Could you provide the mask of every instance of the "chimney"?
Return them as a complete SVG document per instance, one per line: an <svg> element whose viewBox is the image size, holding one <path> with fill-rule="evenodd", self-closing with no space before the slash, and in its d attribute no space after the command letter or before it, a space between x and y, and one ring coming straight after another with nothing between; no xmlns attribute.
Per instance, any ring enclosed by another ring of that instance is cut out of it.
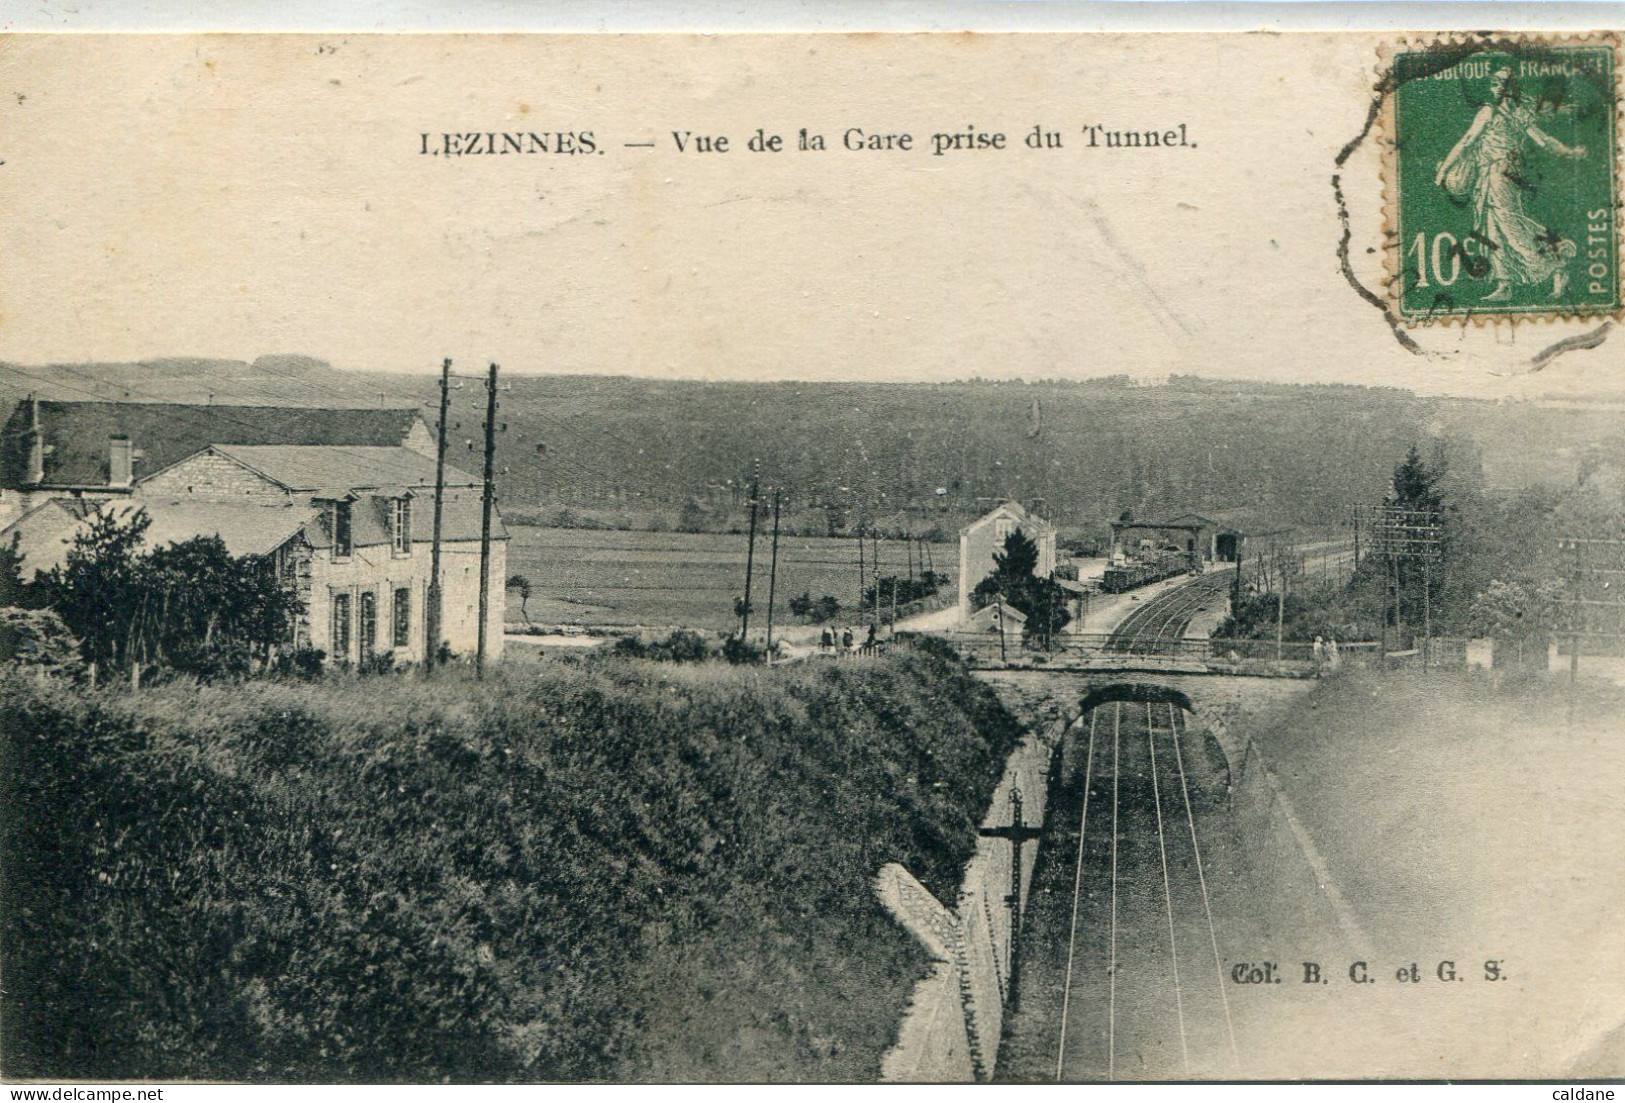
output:
<svg viewBox="0 0 1625 1103"><path fill-rule="evenodd" d="M131 486L133 479L133 448L131 438L124 436L112 436L109 442L109 486L126 487Z"/></svg>
<svg viewBox="0 0 1625 1103"><path fill-rule="evenodd" d="M39 422L38 399L31 395L29 401L31 412L30 428L28 432L26 485L39 486L45 482L44 461L46 451L44 441L44 435Z"/></svg>

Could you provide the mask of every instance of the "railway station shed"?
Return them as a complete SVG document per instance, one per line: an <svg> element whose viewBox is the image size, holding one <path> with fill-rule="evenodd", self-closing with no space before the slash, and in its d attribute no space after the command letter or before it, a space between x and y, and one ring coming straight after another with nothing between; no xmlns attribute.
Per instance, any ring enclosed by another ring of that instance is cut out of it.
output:
<svg viewBox="0 0 1625 1103"><path fill-rule="evenodd" d="M1187 513L1174 518L1169 524L1194 533L1195 545L1206 561L1235 562L1246 555L1248 542L1280 537L1293 531L1294 526L1249 509L1234 509L1207 514Z"/></svg>
<svg viewBox="0 0 1625 1103"><path fill-rule="evenodd" d="M1151 537L1160 546L1171 543L1186 552L1193 554L1204 549L1202 523L1188 517L1170 520L1138 521L1120 521L1110 522L1112 538L1111 549L1114 561L1118 555L1130 551L1124 545L1125 539L1135 535Z"/></svg>

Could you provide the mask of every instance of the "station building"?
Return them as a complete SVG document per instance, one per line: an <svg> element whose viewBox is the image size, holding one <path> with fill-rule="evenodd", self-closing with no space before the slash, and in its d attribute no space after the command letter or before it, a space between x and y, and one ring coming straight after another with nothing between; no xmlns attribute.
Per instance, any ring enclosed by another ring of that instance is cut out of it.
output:
<svg viewBox="0 0 1625 1103"><path fill-rule="evenodd" d="M1037 545L1038 561L1033 573L1038 577L1049 578L1056 572L1056 529L1016 501L1008 500L960 530L959 585L959 610L961 623L968 622L971 616L971 591L996 568L994 554L1002 550L1006 540L1013 532L1020 531Z"/></svg>

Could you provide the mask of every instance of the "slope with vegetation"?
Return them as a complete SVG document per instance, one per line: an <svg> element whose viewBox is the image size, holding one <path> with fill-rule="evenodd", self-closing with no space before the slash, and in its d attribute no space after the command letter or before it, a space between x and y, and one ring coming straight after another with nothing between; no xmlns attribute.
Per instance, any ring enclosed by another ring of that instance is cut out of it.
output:
<svg viewBox="0 0 1625 1103"><path fill-rule="evenodd" d="M950 895L1018 726L983 686L931 651L902 649L873 663L752 669L600 658L505 670L481 684L452 669L436 679L337 677L310 684L262 680L212 686L179 681L135 694L7 675L0 684L0 913L5 951L0 1027L6 1075L23 1077L296 1080L874 1079L924 955L876 903L869 883L882 862L901 861L938 894Z"/></svg>

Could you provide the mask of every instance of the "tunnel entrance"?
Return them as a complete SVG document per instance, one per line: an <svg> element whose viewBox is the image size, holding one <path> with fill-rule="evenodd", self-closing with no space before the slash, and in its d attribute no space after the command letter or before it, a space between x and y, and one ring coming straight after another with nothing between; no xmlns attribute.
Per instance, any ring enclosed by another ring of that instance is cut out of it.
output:
<svg viewBox="0 0 1625 1103"><path fill-rule="evenodd" d="M1163 684L1138 682L1118 682L1095 688L1081 698L1079 704L1081 719L1087 719L1089 712L1100 705L1117 701L1173 704L1187 713L1195 713L1193 704L1187 693Z"/></svg>

